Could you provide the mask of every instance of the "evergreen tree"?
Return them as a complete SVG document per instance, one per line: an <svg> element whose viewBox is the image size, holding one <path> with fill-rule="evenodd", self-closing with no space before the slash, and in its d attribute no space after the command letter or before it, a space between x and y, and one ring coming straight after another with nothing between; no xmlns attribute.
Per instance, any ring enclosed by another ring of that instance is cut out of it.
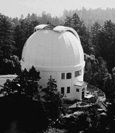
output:
<svg viewBox="0 0 117 133"><path fill-rule="evenodd" d="M0 57L1 58L5 57L7 58L11 57L9 56L12 55L15 49L14 45L13 32L13 25L9 18L3 15L0 15L0 52L2 57Z"/></svg>
<svg viewBox="0 0 117 133"><path fill-rule="evenodd" d="M115 65L115 25L110 21L106 21L104 25L103 25L101 29L100 26L98 24L94 25L93 29L96 29L95 32L92 32L93 34L92 42L95 47L96 53L96 57L100 57L99 56L103 57L103 59L107 62L107 66L110 73L112 69Z"/></svg>
<svg viewBox="0 0 117 133"><path fill-rule="evenodd" d="M18 25L14 28L14 37L15 45L17 48L16 52L15 53L20 59L21 57L22 50L25 42L26 41L25 36L23 29L22 29L20 24Z"/></svg>
<svg viewBox="0 0 117 133"><path fill-rule="evenodd" d="M102 27L101 26L99 23L95 22L91 28L91 35L90 39L91 37L91 42L93 46L94 50L94 54L97 55L99 55L99 51L98 40L98 35Z"/></svg>
<svg viewBox="0 0 117 133"><path fill-rule="evenodd" d="M81 21L79 17L75 12L72 17L67 17L64 24L65 26L72 27L75 31L76 29L76 31L78 34L80 38L81 42L82 45L84 50L86 53L90 53L91 52L90 47L92 46L89 46L89 34L87 29L83 21Z"/></svg>
<svg viewBox="0 0 117 133"><path fill-rule="evenodd" d="M115 25L110 21L106 21L104 25L100 34L99 35L99 42L98 44L100 48L100 54L104 59L107 63L107 66L110 72L111 72L112 68L115 67Z"/></svg>
<svg viewBox="0 0 117 133"><path fill-rule="evenodd" d="M45 101L45 106L47 113L49 119L53 121L54 120L55 120L60 116L62 109L62 102L61 98L62 98L58 91L57 92L57 87L55 79L51 78L53 77L51 75L50 78L47 84L47 89L46 87L43 91L45 92L45 99L46 103Z"/></svg>
<svg viewBox="0 0 117 133"><path fill-rule="evenodd" d="M28 17L24 19L20 19L19 22L18 26L17 24L14 30L14 35L15 45L17 48L17 50L15 54L21 59L21 56L24 44L26 43L26 41L31 34L33 34L34 30L34 27L39 24L38 20L32 20L32 16L26 16Z"/></svg>

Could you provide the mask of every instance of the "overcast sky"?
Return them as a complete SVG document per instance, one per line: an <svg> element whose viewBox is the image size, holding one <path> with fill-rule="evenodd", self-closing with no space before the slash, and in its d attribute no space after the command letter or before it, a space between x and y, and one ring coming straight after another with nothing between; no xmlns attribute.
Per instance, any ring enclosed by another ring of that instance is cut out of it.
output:
<svg viewBox="0 0 117 133"><path fill-rule="evenodd" d="M86 9L93 8L108 8L106 7L114 8L115 4L115 1L113 0L0 0L0 13L13 17L20 17L22 13L25 17L28 13L35 13L40 14L44 11L47 11L45 12L50 13L55 16L61 16L63 11L66 9L68 10L73 9L81 9L83 7L88 8Z"/></svg>

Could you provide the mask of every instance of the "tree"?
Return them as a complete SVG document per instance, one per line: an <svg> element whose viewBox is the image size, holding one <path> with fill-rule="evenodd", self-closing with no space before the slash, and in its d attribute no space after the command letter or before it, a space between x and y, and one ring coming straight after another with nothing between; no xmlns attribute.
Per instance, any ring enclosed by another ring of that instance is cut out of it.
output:
<svg viewBox="0 0 117 133"><path fill-rule="evenodd" d="M97 58L93 55L89 55L85 54L84 58L86 63L85 66L84 80L89 83L91 83L91 81L96 74L98 73L98 70L99 66L98 68L99 64L98 59L95 59Z"/></svg>
<svg viewBox="0 0 117 133"><path fill-rule="evenodd" d="M1 58L5 57L7 58L11 57L9 56L12 55L15 49L14 45L13 32L13 24L8 17L4 16L5 15L0 15L0 49L1 53L0 51L2 57L0 57Z"/></svg>
<svg viewBox="0 0 117 133"><path fill-rule="evenodd" d="M71 23L71 17L66 16L66 18L64 24L66 26L70 27Z"/></svg>
<svg viewBox="0 0 117 133"><path fill-rule="evenodd" d="M24 45L29 36L34 32L34 27L39 24L39 22L36 17L36 15L35 17L32 13L31 17L29 14L25 19L20 19L19 22L19 24L15 26L14 31L14 35L15 45L17 48L17 50L15 54L21 59L21 56L23 48Z"/></svg>
<svg viewBox="0 0 117 133"><path fill-rule="evenodd" d="M19 75L12 81L7 80L7 81L4 85L3 90L2 88L1 93L5 94L9 94L7 95L17 93L20 95L24 94L25 95L33 99L35 96L35 95L37 96L39 91L39 87L40 87L38 83L40 79L40 73L36 71L34 67L32 67L29 71L29 72L25 69L19 73Z"/></svg>
<svg viewBox="0 0 117 133"><path fill-rule="evenodd" d="M57 92L57 87L56 82L52 77L51 75L50 78L47 84L47 88L43 89L43 90L45 93L45 99L46 103L45 101L45 106L47 113L49 119L53 121L54 121L60 116L62 109L62 101L61 97L62 98L58 91Z"/></svg>
<svg viewBox="0 0 117 133"><path fill-rule="evenodd" d="M98 27L97 33L96 31L95 35L93 35L92 43L94 43L94 44L96 48L95 48L97 52L96 53L96 57L100 57L99 56L103 57L103 59L107 62L107 66L110 73L112 69L115 65L115 27L114 23L113 23L110 21L106 21L101 29L100 28L99 24L97 27Z"/></svg>
<svg viewBox="0 0 117 133"><path fill-rule="evenodd" d="M19 74L21 71L21 67L19 59L17 56L13 55L13 56L8 57L10 58L3 58L0 65L1 65L0 74Z"/></svg>
<svg viewBox="0 0 117 133"><path fill-rule="evenodd" d="M76 29L76 31L78 34L80 38L81 42L82 45L84 50L86 53L90 53L91 51L90 47L92 46L89 46L89 34L87 29L83 21L81 21L79 17L75 12L72 17L67 17L64 24L65 26L72 27L75 31Z"/></svg>
<svg viewBox="0 0 117 133"><path fill-rule="evenodd" d="M91 28L91 35L90 39L91 37L91 42L93 46L94 50L94 54L97 55L99 55L98 40L98 35L102 27L101 26L99 23L95 22Z"/></svg>
<svg viewBox="0 0 117 133"><path fill-rule="evenodd" d="M12 62L10 58L11 58L12 55L13 57L14 52L16 49L14 45L13 30L13 24L9 18L3 15L0 15L0 73L3 74L9 73L13 73L12 70L13 66ZM6 71L5 69L6 67Z"/></svg>
<svg viewBox="0 0 117 133"><path fill-rule="evenodd" d="M106 80L111 78L111 75L108 70L107 65L103 58L102 57L98 57L98 59L95 58L95 56L91 55L90 56L85 54L85 59L86 63L85 70L84 80L90 84L94 85L94 86L98 87L104 91Z"/></svg>
<svg viewBox="0 0 117 133"><path fill-rule="evenodd" d="M24 32L24 30L25 29L21 28L21 24L20 24L16 25L16 27L14 29L14 37L15 45L17 48L16 52L15 53L20 59L21 57L21 55L24 44L26 40Z"/></svg>
<svg viewBox="0 0 117 133"><path fill-rule="evenodd" d="M38 80L40 79L39 72L35 72L37 71L33 67L28 73L27 69L20 73L21 74L12 81L7 80L7 81L4 85L3 89L0 90L0 94L3 94L3 97L0 97L0 105L2 108L0 111L1 116L0 123L0 132L6 131L7 130L13 132L12 126L12 124L15 124L15 130L14 132L29 132L27 133L36 132L43 132L48 126L48 120L41 102L39 98L37 97L39 92L38 90L39 88ZM5 118L4 116L6 116L6 120Z"/></svg>
<svg viewBox="0 0 117 133"><path fill-rule="evenodd" d="M3 89L0 90L0 94L2 94L6 96L11 95L18 94L20 97L20 95L24 95L29 98L36 101L40 102L41 106L43 107L43 111L44 111L48 119L51 119L53 121L57 119L60 115L62 110L62 104L61 95L58 93L57 88L56 82L50 75L50 78L47 84L47 88L42 88L39 84L40 77L40 73L36 71L37 70L33 67L28 71L25 69L12 81L7 80L7 81L4 85Z"/></svg>
<svg viewBox="0 0 117 133"><path fill-rule="evenodd" d="M87 27L88 28L90 29L92 25L96 22L97 22L101 25L103 25L106 20L112 20L110 21L115 22L115 10L114 8L110 8L102 9L101 8L95 9L87 9L83 7L81 10L76 10L78 9L74 10L64 10L62 18L63 20L67 17L66 16L70 17L75 13L79 14L79 16L84 22Z"/></svg>

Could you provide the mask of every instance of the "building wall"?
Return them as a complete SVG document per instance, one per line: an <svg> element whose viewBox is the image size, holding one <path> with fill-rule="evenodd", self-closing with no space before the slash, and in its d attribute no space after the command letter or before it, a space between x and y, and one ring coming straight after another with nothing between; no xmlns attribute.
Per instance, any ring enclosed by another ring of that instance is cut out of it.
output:
<svg viewBox="0 0 117 133"><path fill-rule="evenodd" d="M41 70L40 72L40 76L41 78L39 82L42 86L43 88L47 87L47 83L49 78L50 78L51 75L52 77L52 78L56 80L57 86L58 91L61 93L61 87L64 87L64 97L68 98L69 99L77 99L81 100L82 99L81 94L82 90L83 89L79 88L79 92L76 92L76 87L74 87L75 83L78 81L83 81L84 71L84 65L81 67L74 68L70 70L67 69L59 70L60 69L52 71L48 70L50 71L46 70L47 71ZM82 71L81 75L80 75L76 77L75 76L75 71L79 71L80 70ZM72 75L71 79L66 79L66 75L67 73L71 73ZM65 79L61 79L61 74L64 73L65 73ZM70 93L67 93L67 87L70 87Z"/></svg>

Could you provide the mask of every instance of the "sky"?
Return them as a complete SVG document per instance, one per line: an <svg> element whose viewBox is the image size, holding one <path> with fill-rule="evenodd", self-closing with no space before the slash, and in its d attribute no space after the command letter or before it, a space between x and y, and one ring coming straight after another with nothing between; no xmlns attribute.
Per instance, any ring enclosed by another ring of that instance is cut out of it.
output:
<svg viewBox="0 0 117 133"><path fill-rule="evenodd" d="M93 8L91 9L100 8L114 8L115 6L115 0L0 0L0 13L1 13L10 17L20 17L22 13L25 17L28 13L35 13L39 15L44 11L48 13L51 13L52 16L61 16L63 12L65 9L68 10L82 9L82 7L85 7L86 9Z"/></svg>

